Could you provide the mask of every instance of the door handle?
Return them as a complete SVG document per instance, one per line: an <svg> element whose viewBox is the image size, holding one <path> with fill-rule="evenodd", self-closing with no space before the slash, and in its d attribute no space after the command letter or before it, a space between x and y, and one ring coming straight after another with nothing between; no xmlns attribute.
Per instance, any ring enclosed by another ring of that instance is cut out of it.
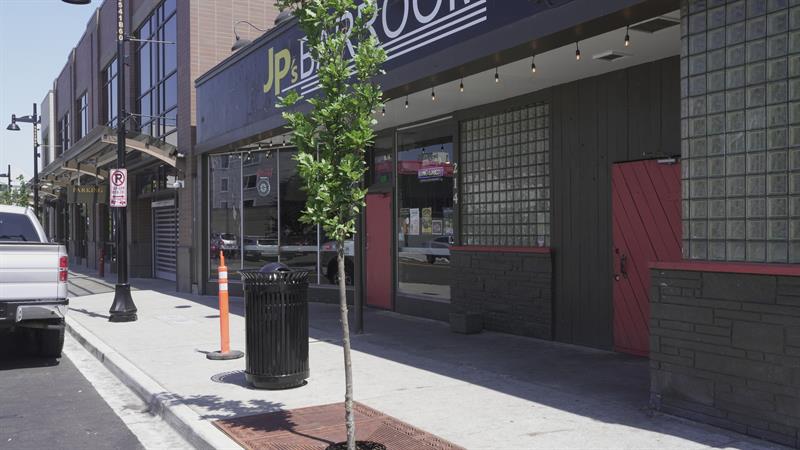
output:
<svg viewBox="0 0 800 450"><path fill-rule="evenodd" d="M627 278L628 273L627 272L627 256L626 254L622 254L620 258L620 271L621 275Z"/></svg>

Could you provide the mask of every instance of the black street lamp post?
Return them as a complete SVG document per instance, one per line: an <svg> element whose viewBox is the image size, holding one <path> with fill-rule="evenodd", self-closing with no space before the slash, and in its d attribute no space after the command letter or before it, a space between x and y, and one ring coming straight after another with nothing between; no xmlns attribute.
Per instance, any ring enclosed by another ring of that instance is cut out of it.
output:
<svg viewBox="0 0 800 450"><path fill-rule="evenodd" d="M127 247L127 206L114 207L117 226L116 241L118 269L118 279L115 288L115 295L110 311L109 322L129 322L137 320L137 309L131 296L128 274ZM117 86L117 169L126 169L126 128L127 114L125 110L125 66L124 43L127 39L124 30L124 6L125 0L117 0L117 21L118 25L117 42L117 61L118 65ZM92 0L61 0L67 3L76 4L89 4Z"/></svg>
<svg viewBox="0 0 800 450"><path fill-rule="evenodd" d="M12 113L11 122L7 127L7 130L12 131L20 131L20 128L17 123L31 123L33 126L33 146L34 166L33 188L34 198L34 212L38 219L39 216L39 197L38 162L39 155L38 150L38 126L40 123L40 118L37 113L37 105L34 101L33 106L33 114L31 115L18 117ZM9 188L10 186L10 167L9 169Z"/></svg>

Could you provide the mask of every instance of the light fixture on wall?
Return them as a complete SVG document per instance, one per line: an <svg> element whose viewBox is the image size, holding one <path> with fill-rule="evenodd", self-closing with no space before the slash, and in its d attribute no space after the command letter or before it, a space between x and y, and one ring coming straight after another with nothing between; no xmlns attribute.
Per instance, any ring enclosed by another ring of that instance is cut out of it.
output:
<svg viewBox="0 0 800 450"><path fill-rule="evenodd" d="M459 89L462 94L464 92L464 88L463 77L460 82Z"/></svg>
<svg viewBox="0 0 800 450"><path fill-rule="evenodd" d="M496 67L495 76L494 75L495 80L495 83L499 83L500 79L499 73L499 69L500 68Z"/></svg>
<svg viewBox="0 0 800 450"><path fill-rule="evenodd" d="M535 62L535 53L532 57L531 68L531 72L535 74L537 70Z"/></svg>
<svg viewBox="0 0 800 450"><path fill-rule="evenodd" d="M626 32L624 40L624 46L627 47L630 45L629 24L627 27L626 25Z"/></svg>
<svg viewBox="0 0 800 450"><path fill-rule="evenodd" d="M408 95L407 97L406 95L405 104L405 108L408 109L409 107Z"/></svg>
<svg viewBox="0 0 800 450"><path fill-rule="evenodd" d="M581 52L579 46L579 41L576 41L576 52L575 50L576 61L580 61L581 57Z"/></svg>

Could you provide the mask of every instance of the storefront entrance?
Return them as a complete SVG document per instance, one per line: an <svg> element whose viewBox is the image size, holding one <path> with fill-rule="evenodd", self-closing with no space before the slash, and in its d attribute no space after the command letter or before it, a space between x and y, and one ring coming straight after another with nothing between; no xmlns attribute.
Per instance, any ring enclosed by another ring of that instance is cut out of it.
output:
<svg viewBox="0 0 800 450"><path fill-rule="evenodd" d="M614 350L644 356L649 354L649 329L650 307L649 295L650 279L649 263L661 261L677 261L681 259L680 164L672 159L662 161L650 160L615 164L612 169L612 199L614 258L613 306L614 310Z"/></svg>
<svg viewBox="0 0 800 450"><path fill-rule="evenodd" d="M152 203L153 221L153 269L155 278L176 281L176 251L178 218L174 200L165 200Z"/></svg>

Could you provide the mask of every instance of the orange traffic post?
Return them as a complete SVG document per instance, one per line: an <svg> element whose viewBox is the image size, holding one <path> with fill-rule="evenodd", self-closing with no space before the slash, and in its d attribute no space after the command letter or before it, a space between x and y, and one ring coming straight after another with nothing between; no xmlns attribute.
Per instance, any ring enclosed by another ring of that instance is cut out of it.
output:
<svg viewBox="0 0 800 450"><path fill-rule="evenodd" d="M243 357L244 353L236 350L230 351L229 322L228 276L225 264L224 255L223 251L220 251L220 263L218 267L218 282L219 302L221 350L207 353L207 358L214 360L224 360L235 359Z"/></svg>

